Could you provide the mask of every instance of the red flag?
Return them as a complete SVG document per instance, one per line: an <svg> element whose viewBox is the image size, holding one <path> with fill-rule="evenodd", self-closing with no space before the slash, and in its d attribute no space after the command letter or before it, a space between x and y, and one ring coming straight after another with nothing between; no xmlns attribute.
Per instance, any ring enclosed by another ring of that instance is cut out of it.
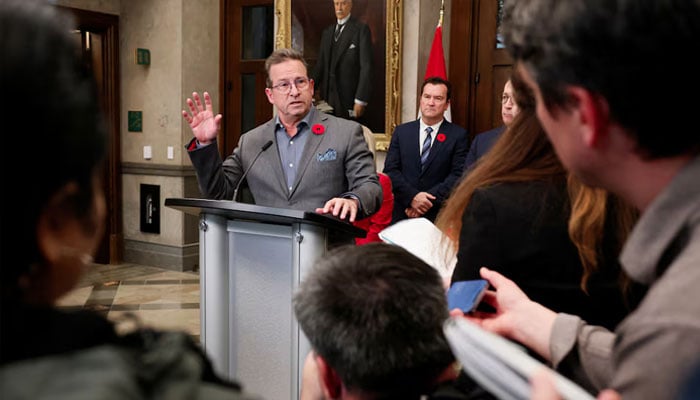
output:
<svg viewBox="0 0 700 400"><path fill-rule="evenodd" d="M442 40L442 26L438 25L435 31L434 38L432 44L424 79L436 76L447 80L446 68Z"/></svg>
<svg viewBox="0 0 700 400"><path fill-rule="evenodd" d="M425 79L432 77L438 77L447 80L446 66L442 41L442 23L441 25L442 18L441 18L435 31L424 78ZM451 105L447 109L444 113L444 117L446 120L451 122ZM419 111L419 118L420 116L420 109Z"/></svg>

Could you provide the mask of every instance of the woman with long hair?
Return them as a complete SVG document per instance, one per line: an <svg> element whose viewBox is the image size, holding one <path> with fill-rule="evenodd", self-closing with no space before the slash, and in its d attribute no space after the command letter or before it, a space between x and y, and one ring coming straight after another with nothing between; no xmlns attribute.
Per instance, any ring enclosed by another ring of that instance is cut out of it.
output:
<svg viewBox="0 0 700 400"><path fill-rule="evenodd" d="M631 300L626 295L627 281L621 273L617 255L636 217L635 210L603 190L589 187L565 171L536 116L534 96L521 79L515 69L511 78L520 112L489 152L467 171L444 205L435 223L445 233L450 245L457 251L457 261L452 277L452 282L479 278L479 268L485 266L503 273L519 284L532 300L558 311L580 315L589 322L613 328L629 313Z"/></svg>

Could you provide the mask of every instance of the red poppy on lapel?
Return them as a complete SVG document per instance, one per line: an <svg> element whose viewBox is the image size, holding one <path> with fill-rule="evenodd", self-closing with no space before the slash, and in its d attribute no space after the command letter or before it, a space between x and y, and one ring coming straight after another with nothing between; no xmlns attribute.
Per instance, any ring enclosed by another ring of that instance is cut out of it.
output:
<svg viewBox="0 0 700 400"><path fill-rule="evenodd" d="M445 134L441 133L440 133L436 136L436 140L440 142L444 142L446 138Z"/></svg>
<svg viewBox="0 0 700 400"><path fill-rule="evenodd" d="M323 125L319 124L316 124L312 126L312 132L317 135L321 135L325 132L325 128Z"/></svg>

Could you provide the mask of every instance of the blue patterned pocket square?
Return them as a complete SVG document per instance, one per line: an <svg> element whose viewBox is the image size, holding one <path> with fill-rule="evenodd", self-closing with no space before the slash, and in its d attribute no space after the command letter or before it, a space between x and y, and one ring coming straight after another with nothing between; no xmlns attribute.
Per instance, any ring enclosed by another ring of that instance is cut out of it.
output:
<svg viewBox="0 0 700 400"><path fill-rule="evenodd" d="M337 152L334 149L330 148L323 154L319 153L317 155L317 160L320 162L331 161L336 160L337 156Z"/></svg>

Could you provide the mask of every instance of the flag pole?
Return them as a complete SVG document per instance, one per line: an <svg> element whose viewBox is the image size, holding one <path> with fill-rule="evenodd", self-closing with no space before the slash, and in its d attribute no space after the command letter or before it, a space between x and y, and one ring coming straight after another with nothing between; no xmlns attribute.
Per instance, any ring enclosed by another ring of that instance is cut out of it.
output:
<svg viewBox="0 0 700 400"><path fill-rule="evenodd" d="M444 0L442 0L441 5L439 16L439 21L438 26L442 26L443 22L444 12Z"/></svg>

